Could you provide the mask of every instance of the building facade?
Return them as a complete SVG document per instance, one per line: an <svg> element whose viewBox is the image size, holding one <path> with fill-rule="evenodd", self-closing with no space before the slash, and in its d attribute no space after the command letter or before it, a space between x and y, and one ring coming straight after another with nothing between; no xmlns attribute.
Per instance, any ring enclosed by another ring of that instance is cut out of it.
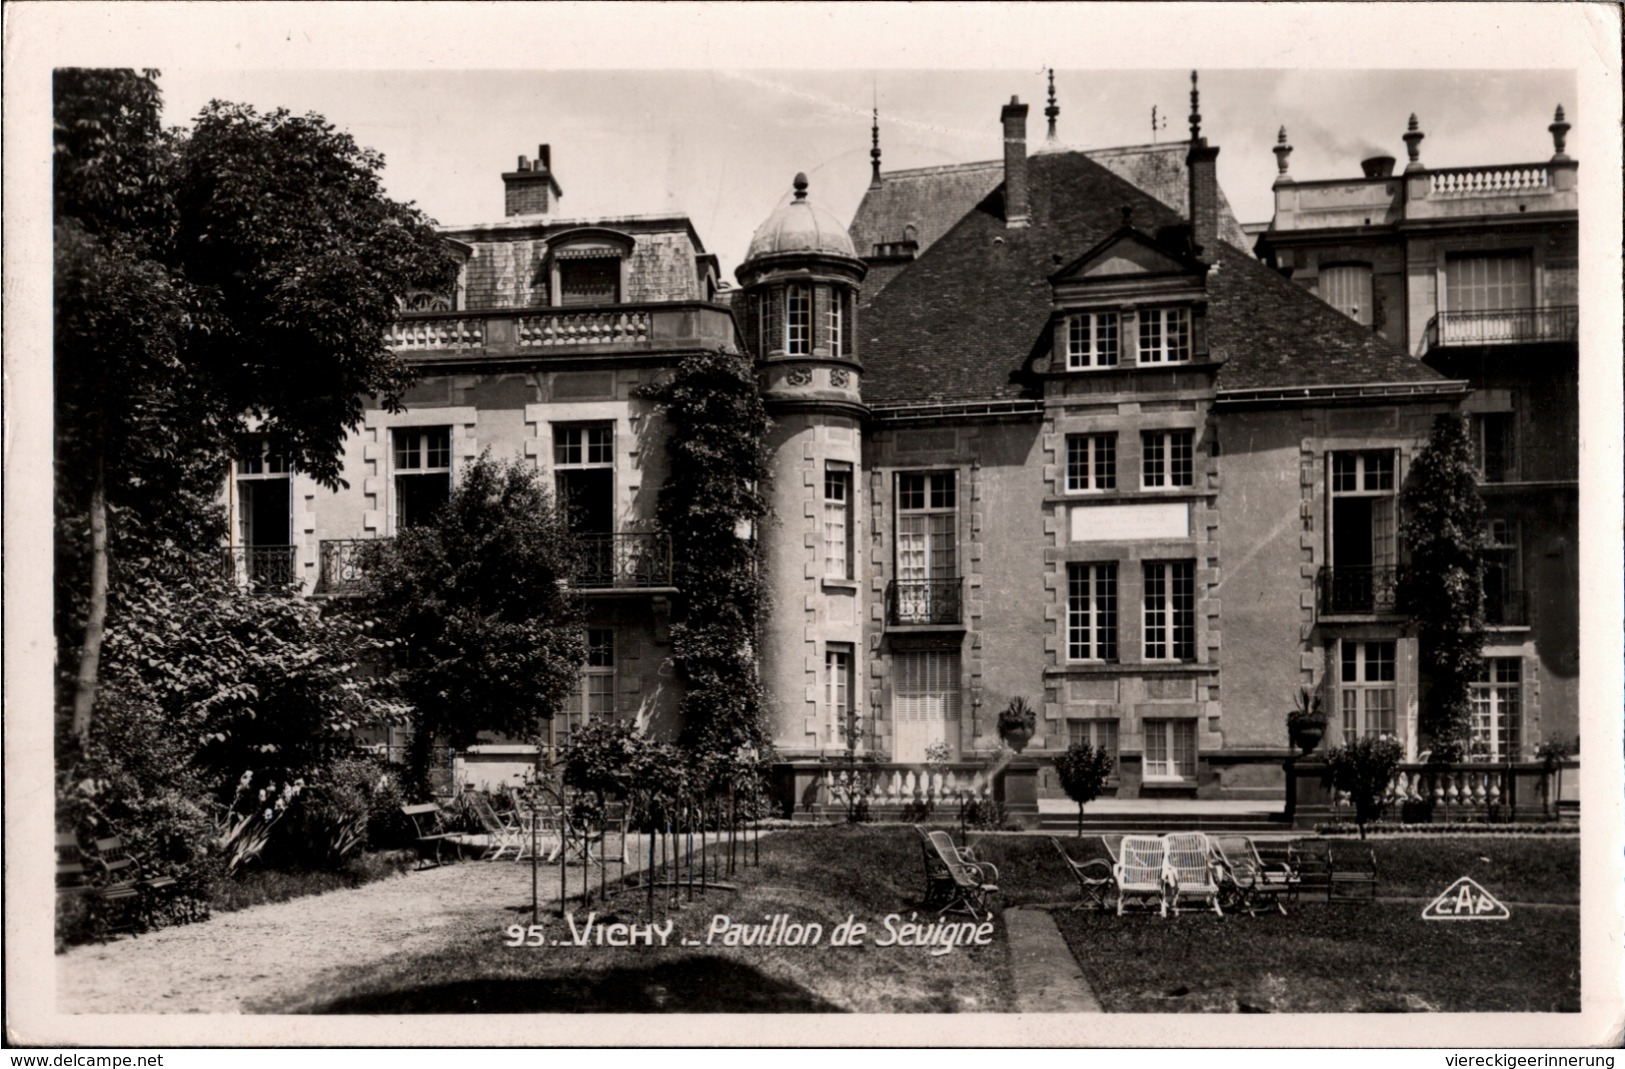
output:
<svg viewBox="0 0 1625 1069"><path fill-rule="evenodd" d="M1261 256L1298 284L1439 372L1473 387L1462 407L1469 413L1487 519L1484 608L1489 629L1482 677L1475 689L1475 747L1482 758L1529 761L1541 742L1578 733L1579 576L1578 571L1578 163L1564 152L1568 126L1560 105L1549 128L1555 152L1547 161L1445 169L1429 168L1422 159L1423 131L1414 115L1404 135L1408 163L1397 176L1391 156L1366 159L1358 178L1299 182L1292 178L1286 130L1278 135L1274 217L1257 244Z"/></svg>

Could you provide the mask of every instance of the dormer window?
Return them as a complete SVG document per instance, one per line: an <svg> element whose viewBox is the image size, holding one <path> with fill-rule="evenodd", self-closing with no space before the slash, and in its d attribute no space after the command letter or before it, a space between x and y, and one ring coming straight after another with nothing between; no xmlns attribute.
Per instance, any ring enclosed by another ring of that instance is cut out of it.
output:
<svg viewBox="0 0 1625 1069"><path fill-rule="evenodd" d="M1069 316L1067 322L1067 366L1069 370L1116 366L1119 361L1119 318L1116 312L1099 312L1095 313L1076 313Z"/></svg>
<svg viewBox="0 0 1625 1069"><path fill-rule="evenodd" d="M576 307L614 305L628 301L631 284L628 271L636 241L629 235L602 227L581 227L550 235L545 268L547 275L545 301L554 307Z"/></svg>
<svg viewBox="0 0 1625 1069"><path fill-rule="evenodd" d="M560 305L565 306L588 306L620 303L621 264L619 256L608 252L593 256L578 258L561 258L558 267L560 291Z"/></svg>
<svg viewBox="0 0 1625 1069"><path fill-rule="evenodd" d="M1138 362L1142 364L1190 362L1191 356L1191 332L1189 309L1181 307L1142 309L1139 314L1139 343Z"/></svg>

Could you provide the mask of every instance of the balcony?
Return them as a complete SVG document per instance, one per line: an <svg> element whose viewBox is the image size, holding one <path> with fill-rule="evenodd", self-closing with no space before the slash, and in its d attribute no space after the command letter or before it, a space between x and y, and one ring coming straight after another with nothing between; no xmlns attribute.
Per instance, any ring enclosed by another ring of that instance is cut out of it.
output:
<svg viewBox="0 0 1625 1069"><path fill-rule="evenodd" d="M1485 621L1488 626L1497 627L1519 627L1528 625L1527 598L1526 592L1519 590L1498 591L1486 590L1484 601Z"/></svg>
<svg viewBox="0 0 1625 1069"><path fill-rule="evenodd" d="M889 627L929 626L955 626L963 623L962 590L963 580L958 578L923 580L893 580L888 583L886 591L886 622Z"/></svg>
<svg viewBox="0 0 1625 1069"><path fill-rule="evenodd" d="M295 561L296 547L290 545L270 546L239 546L227 546L223 553L222 564L225 577L239 587L257 589L289 586L298 581Z"/></svg>
<svg viewBox="0 0 1625 1069"><path fill-rule="evenodd" d="M1399 612L1398 589L1401 571L1398 567L1334 567L1321 567L1319 576L1320 612L1322 616L1363 615L1391 615Z"/></svg>
<svg viewBox="0 0 1625 1069"><path fill-rule="evenodd" d="M1442 312L1434 316L1427 325L1424 340L1425 351L1430 352L1440 348L1455 347L1556 343L1573 343L1577 340L1578 306L1555 306L1547 308L1465 312Z"/></svg>
<svg viewBox="0 0 1625 1069"><path fill-rule="evenodd" d="M669 588L674 583L670 534L658 533L624 533L577 536L581 549L580 561L570 582L573 587L586 591ZM370 555L386 539L337 539L322 541L320 547L320 568L316 593L333 596L353 595L359 593Z"/></svg>
<svg viewBox="0 0 1625 1069"><path fill-rule="evenodd" d="M735 338L732 312L723 306L698 301L592 307L497 309L476 311L403 313L386 331L385 344L398 353L419 354L427 361L455 361L478 357L527 357L600 353L657 352L734 346Z"/></svg>

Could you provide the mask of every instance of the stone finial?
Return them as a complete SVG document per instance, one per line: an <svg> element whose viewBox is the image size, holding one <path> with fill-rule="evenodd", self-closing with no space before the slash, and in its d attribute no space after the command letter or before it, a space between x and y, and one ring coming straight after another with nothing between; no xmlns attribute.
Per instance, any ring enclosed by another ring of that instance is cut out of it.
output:
<svg viewBox="0 0 1625 1069"><path fill-rule="evenodd" d="M1057 138L1057 119L1060 110L1056 101L1056 97L1053 68L1048 68L1048 102L1044 112L1047 120L1047 141L1053 143Z"/></svg>
<svg viewBox="0 0 1625 1069"><path fill-rule="evenodd" d="M1561 159L1567 159L1565 153L1566 135L1572 126L1566 122L1563 106L1559 104L1556 108L1553 123L1549 125L1548 129L1552 136L1554 147L1554 158Z"/></svg>
<svg viewBox="0 0 1625 1069"><path fill-rule="evenodd" d="M795 200L800 201L806 198L809 183L804 173L798 172L793 181Z"/></svg>
<svg viewBox="0 0 1625 1069"><path fill-rule="evenodd" d="M1189 117L1191 132L1191 138L1193 142L1200 140L1200 130L1201 116L1199 110L1198 72L1194 70L1191 73L1191 82L1192 88L1190 93L1191 107L1191 113Z"/></svg>
<svg viewBox="0 0 1625 1069"><path fill-rule="evenodd" d="M1406 145L1408 157L1407 171L1419 170L1423 169L1420 159L1419 147L1426 135L1420 131L1417 117L1413 112L1409 117L1406 132L1402 138Z"/></svg>
<svg viewBox="0 0 1625 1069"><path fill-rule="evenodd" d="M881 170L881 151L879 143L878 108L874 107L872 121L872 146L870 151L872 172L871 188L878 188L882 185Z"/></svg>
<svg viewBox="0 0 1625 1069"><path fill-rule="evenodd" d="M1283 125L1279 128L1277 143L1272 150L1277 159L1279 175L1284 177L1288 174L1289 164L1289 157L1293 150L1287 138L1287 134Z"/></svg>

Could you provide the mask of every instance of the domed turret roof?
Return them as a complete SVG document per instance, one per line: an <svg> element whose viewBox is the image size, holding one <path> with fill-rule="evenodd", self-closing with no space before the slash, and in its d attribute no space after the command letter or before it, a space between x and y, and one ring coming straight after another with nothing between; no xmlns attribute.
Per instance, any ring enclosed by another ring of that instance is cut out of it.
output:
<svg viewBox="0 0 1625 1069"><path fill-rule="evenodd" d="M746 258L746 262L762 257L791 253L821 253L856 258L855 251L844 225L830 212L807 198L808 183L805 174L798 173L794 179L795 196L774 211L753 235Z"/></svg>

